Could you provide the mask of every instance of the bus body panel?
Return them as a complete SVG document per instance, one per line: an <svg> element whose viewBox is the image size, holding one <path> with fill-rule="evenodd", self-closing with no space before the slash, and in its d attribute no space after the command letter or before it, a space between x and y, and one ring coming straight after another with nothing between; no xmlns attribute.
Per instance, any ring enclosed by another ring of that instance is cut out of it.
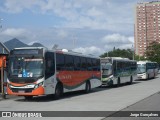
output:
<svg viewBox="0 0 160 120"><path fill-rule="evenodd" d="M57 83L55 75L54 75L49 78L45 80L44 79L44 83L45 95L54 94L55 92L55 88Z"/></svg>
<svg viewBox="0 0 160 120"><path fill-rule="evenodd" d="M154 71L156 77L157 76L159 71L159 66L157 62L154 62L154 69L155 67Z"/></svg>
<svg viewBox="0 0 160 120"><path fill-rule="evenodd" d="M7 93L10 95L21 95L19 96L24 95L28 95L26 96L31 95L37 96L40 95L44 95L45 93L44 82L44 78L42 78L33 83L27 83L29 84L24 83L20 83L10 82L8 78L7 82L8 81L7 89Z"/></svg>
<svg viewBox="0 0 160 120"><path fill-rule="evenodd" d="M8 54L5 54L1 53L0 56L0 93L1 93L4 94L7 94L6 90L7 84L7 65L6 67L7 62ZM2 90L3 88L3 93L2 93ZM4 76L1 76L2 75ZM2 84L4 85L1 85Z"/></svg>

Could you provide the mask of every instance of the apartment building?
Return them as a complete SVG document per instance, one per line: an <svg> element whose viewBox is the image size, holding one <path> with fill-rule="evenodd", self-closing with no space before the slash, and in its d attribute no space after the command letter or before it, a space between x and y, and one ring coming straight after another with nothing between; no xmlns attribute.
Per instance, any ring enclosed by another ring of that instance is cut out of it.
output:
<svg viewBox="0 0 160 120"><path fill-rule="evenodd" d="M153 41L160 43L160 1L153 1L151 2L147 2L137 3L135 10L135 16L134 33L134 40L135 54L138 55L142 56L144 55L147 48Z"/></svg>

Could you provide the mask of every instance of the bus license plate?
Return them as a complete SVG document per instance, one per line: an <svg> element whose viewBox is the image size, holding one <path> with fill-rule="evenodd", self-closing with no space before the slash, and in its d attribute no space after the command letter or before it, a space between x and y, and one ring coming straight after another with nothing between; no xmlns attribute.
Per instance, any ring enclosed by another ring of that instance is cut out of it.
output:
<svg viewBox="0 0 160 120"><path fill-rule="evenodd" d="M19 91L17 92L19 93L25 93L25 91L21 91L23 90Z"/></svg>

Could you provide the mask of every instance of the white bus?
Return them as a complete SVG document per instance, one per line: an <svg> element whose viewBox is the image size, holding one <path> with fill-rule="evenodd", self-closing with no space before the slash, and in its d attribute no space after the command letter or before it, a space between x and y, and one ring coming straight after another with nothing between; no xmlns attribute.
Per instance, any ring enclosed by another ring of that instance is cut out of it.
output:
<svg viewBox="0 0 160 120"><path fill-rule="evenodd" d="M137 77L140 79L146 79L155 78L153 77L157 76L158 72L158 64L156 62L146 61L140 61L138 62L137 63L137 67L138 65L137 72Z"/></svg>
<svg viewBox="0 0 160 120"><path fill-rule="evenodd" d="M14 49L10 52L8 66L8 80L7 93L10 95L14 95L23 96L27 99L31 99L34 96L36 96L54 94L56 99L60 98L60 97L63 93L73 91L84 90L88 92L93 88L100 86L101 86L100 60L100 59L95 57L83 55L81 54L65 50L56 50L54 51L44 49L46 48L39 47L35 47L37 48L18 48Z"/></svg>
<svg viewBox="0 0 160 120"><path fill-rule="evenodd" d="M101 65L102 75L101 79L102 81L102 85L112 86L113 85L118 85L118 86L122 83L127 83L132 84L133 80L137 79L136 78L137 72L137 65L136 61L127 59L128 58L112 57L107 57L105 58L101 58Z"/></svg>

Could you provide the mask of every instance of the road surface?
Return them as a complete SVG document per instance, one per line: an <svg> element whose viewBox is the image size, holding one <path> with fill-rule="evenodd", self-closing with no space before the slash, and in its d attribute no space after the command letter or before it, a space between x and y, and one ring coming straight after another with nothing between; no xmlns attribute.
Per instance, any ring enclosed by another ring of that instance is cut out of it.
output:
<svg viewBox="0 0 160 120"><path fill-rule="evenodd" d="M158 75L155 79L151 79L146 81L144 80L137 80L131 85L123 85L119 87L107 88L104 87L98 88L93 89L91 93L87 94L84 94L81 90L80 92L68 93L63 96L62 99L58 100L54 100L54 97L50 96L46 96L36 97L32 99L34 100L27 101L22 97L13 97L13 99L1 100L0 103L0 111L160 111L160 102L159 100L160 96L159 91L160 93L160 75ZM115 120L115 119L119 120L124 119L128 120L128 118L120 118L114 117L114 118L102 116L98 117L89 116L87 117L53 117L49 117L45 119L66 120L102 120L100 119L107 120ZM139 119L141 118L136 118Z"/></svg>

